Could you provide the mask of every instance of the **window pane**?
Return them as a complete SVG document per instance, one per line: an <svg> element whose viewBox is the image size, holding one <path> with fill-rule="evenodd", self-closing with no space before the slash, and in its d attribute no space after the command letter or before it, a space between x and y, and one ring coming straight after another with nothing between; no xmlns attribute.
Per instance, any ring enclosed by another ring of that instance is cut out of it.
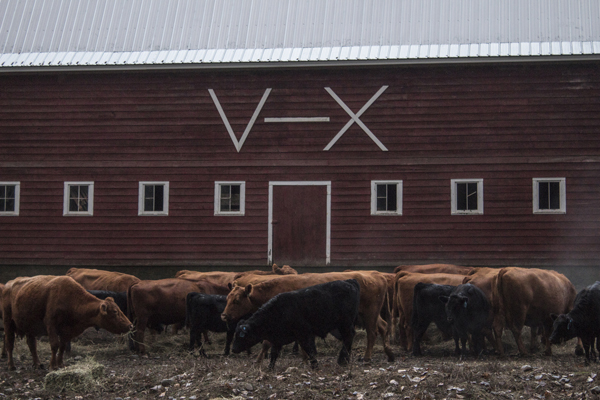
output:
<svg viewBox="0 0 600 400"><path fill-rule="evenodd" d="M154 202L155 206L153 211L163 211L164 195L164 186L162 185L156 185L155 187L154 185L155 191L155 197Z"/></svg>
<svg viewBox="0 0 600 400"><path fill-rule="evenodd" d="M146 199L155 197L154 196L154 186L152 185L145 185L144 188L144 196Z"/></svg>
<svg viewBox="0 0 600 400"><path fill-rule="evenodd" d="M6 192L7 186L2 186L4 185L0 186L0 198L5 198L6 196Z"/></svg>
<svg viewBox="0 0 600 400"><path fill-rule="evenodd" d="M15 200L13 199L7 199L6 202L5 211L10 212L14 212L15 210Z"/></svg>
<svg viewBox="0 0 600 400"><path fill-rule="evenodd" d="M75 185L70 185L69 188L69 194L70 192L69 198L72 199L76 199L79 197L78 192L79 186Z"/></svg>
<svg viewBox="0 0 600 400"><path fill-rule="evenodd" d="M71 198L69 201L69 211L74 211L72 212L78 211L78 204L77 199L75 199Z"/></svg>
<svg viewBox="0 0 600 400"><path fill-rule="evenodd" d="M467 185L468 191L467 195L468 201L468 210L477 210L478 206L477 199L477 183L468 183Z"/></svg>
<svg viewBox="0 0 600 400"><path fill-rule="evenodd" d="M232 185L231 188L231 211L240 211L240 198L241 200L240 192L241 188L240 185Z"/></svg>
<svg viewBox="0 0 600 400"><path fill-rule="evenodd" d="M549 204L549 208L555 210L559 210L560 208L560 183L558 182L551 182L549 183L550 187L549 194L550 199Z"/></svg>
<svg viewBox="0 0 600 400"><path fill-rule="evenodd" d="M386 211L386 198L384 197L382 198L377 198L377 211Z"/></svg>
<svg viewBox="0 0 600 400"><path fill-rule="evenodd" d="M9 198L14 199L15 197L15 186L13 185L8 185L10 186L2 187L4 189L5 187L6 198ZM0 196L4 196L1 194L0 192Z"/></svg>
<svg viewBox="0 0 600 400"><path fill-rule="evenodd" d="M391 185L387 185L387 192L388 196L387 201L387 211L397 211L397 185L395 184L389 184Z"/></svg>
<svg viewBox="0 0 600 400"><path fill-rule="evenodd" d="M6 208L7 205L5 200L4 197L0 197L0 212L11 211L13 211Z"/></svg>
<svg viewBox="0 0 600 400"><path fill-rule="evenodd" d="M456 198L457 210L463 211L467 210L467 184L465 183L457 183L456 186L457 200Z"/></svg>
<svg viewBox="0 0 600 400"><path fill-rule="evenodd" d="M88 197L88 191L89 187L86 185L82 185L84 186L79 186L79 194L80 198L87 199Z"/></svg>
<svg viewBox="0 0 600 400"><path fill-rule="evenodd" d="M229 185L221 185L221 198L229 198L231 193L231 186Z"/></svg>
<svg viewBox="0 0 600 400"><path fill-rule="evenodd" d="M220 202L221 209L220 209L222 212L231 211L230 206L230 204L229 199L221 199L221 204Z"/></svg>
<svg viewBox="0 0 600 400"><path fill-rule="evenodd" d="M144 201L144 211L149 212L154 211L154 202L152 198L146 198Z"/></svg>
<svg viewBox="0 0 600 400"><path fill-rule="evenodd" d="M549 182L539 182L538 190L539 194L539 203L538 205L540 210L545 210L549 209L549 191L550 189Z"/></svg>
<svg viewBox="0 0 600 400"><path fill-rule="evenodd" d="M377 197L380 198L385 198L387 194L387 189L386 185L380 184L378 184L377 187Z"/></svg>

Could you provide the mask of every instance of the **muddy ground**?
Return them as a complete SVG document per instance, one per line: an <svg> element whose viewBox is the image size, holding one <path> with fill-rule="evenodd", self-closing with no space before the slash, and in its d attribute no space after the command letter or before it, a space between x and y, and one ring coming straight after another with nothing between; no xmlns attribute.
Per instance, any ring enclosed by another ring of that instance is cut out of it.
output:
<svg viewBox="0 0 600 400"><path fill-rule="evenodd" d="M348 367L341 368L335 362L341 344L331 337L324 341L317 339L319 370L312 370L299 356L291 354L291 346L285 349L273 372L266 369L267 361L259 365L245 354L223 357L224 334L211 334L212 344L206 347L209 358L199 357L197 352L190 354L187 350L188 337L186 330L174 336L162 334L149 338L149 355L141 357L130 352L122 339L101 331L88 330L73 345L72 355L65 362L72 367L96 362L104 366L103 372L90 383L74 391L44 385L47 370L32 370L29 351L24 340L17 341L16 354L17 371L8 371L5 363L0 368L0 399L181 399L385 399L600 399L599 364L585 365L583 357L574 355L574 341L553 348L554 355L548 358L540 352L524 357L518 357L511 337L505 333L504 340L509 355L503 358L493 355L460 359L453 355L453 343L434 340L424 346L425 356L416 358L393 346L397 357L396 362L388 362L379 343L376 347L372 364L367 366L358 359L365 349L365 333L358 331L353 350L353 359ZM42 361L47 365L49 360L49 344L43 338L38 346Z"/></svg>

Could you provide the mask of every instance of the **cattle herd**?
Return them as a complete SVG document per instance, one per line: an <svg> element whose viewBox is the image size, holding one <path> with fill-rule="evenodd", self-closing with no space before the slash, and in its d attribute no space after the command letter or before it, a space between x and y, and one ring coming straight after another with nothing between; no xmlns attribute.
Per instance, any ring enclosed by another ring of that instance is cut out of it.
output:
<svg viewBox="0 0 600 400"><path fill-rule="evenodd" d="M380 337L388 361L394 361L394 354L389 342L394 339L403 350L418 356L422 355L422 339L431 322L435 324L445 338L454 338L456 355L479 357L484 350L504 355L502 336L504 328L511 332L521 354L528 353L520 334L525 325L531 328L530 351L534 351L539 343L537 337L540 333L546 354L551 355L551 345L578 337L577 351L585 352L586 362L596 361L596 352L600 347L600 281L577 293L571 282L563 275L551 270L512 267L502 268L474 268L443 264L398 266L392 274L376 271L354 271L298 274L292 267L273 265L272 271L220 272L179 271L173 279L143 280L128 274L93 269L71 268L65 276L48 276L20 277L1 285L1 307L5 333L3 355L8 357L8 369L15 370L13 355L15 336L25 337L32 356L34 369L41 366L37 353L37 336L48 335L51 349L50 370L63 367L63 356L71 341L89 327L103 328L115 334L128 334L130 350L145 354L144 335L146 329L160 331L170 324L176 329L189 326L190 351L198 344L201 355L206 355L202 344L208 340L208 332L227 332L225 355L247 351L254 345L263 343L257 361L261 361L270 349L270 369L274 366L283 345L295 343L313 368L317 367L315 338L331 334L342 342L338 363L343 366L349 362L356 326L364 328L367 339L363 360L370 363L376 338Z"/></svg>

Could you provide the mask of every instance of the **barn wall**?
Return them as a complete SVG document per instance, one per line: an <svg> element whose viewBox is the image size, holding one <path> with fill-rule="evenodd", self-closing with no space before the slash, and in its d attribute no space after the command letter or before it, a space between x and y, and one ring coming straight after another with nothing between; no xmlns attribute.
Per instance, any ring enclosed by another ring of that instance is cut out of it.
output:
<svg viewBox="0 0 600 400"><path fill-rule="evenodd" d="M0 181L21 181L20 217L0 217L0 264L5 265L265 265L267 261L267 201L269 181L332 181L331 266L392 266L400 263L443 262L472 265L596 265L600 255L600 76L596 63L295 69L269 69L212 71L0 74ZM567 213L563 215L533 215L532 210L532 181L533 177L567 177ZM484 178L484 215L450 216L450 182L454 178ZM403 216L370 216L371 179L401 179L404 184ZM246 215L242 217L214 216L214 181L246 181ZM63 181L95 181L94 215L90 217L63 217ZM169 216L138 216L138 181L170 181ZM384 85L390 86L360 118L389 151L382 151L355 123L328 152L322 150L351 118L323 88L330 87L356 113ZM267 87L273 89L239 154L235 149L207 89L214 89L239 139ZM265 123L264 117L329 116L328 123Z"/></svg>

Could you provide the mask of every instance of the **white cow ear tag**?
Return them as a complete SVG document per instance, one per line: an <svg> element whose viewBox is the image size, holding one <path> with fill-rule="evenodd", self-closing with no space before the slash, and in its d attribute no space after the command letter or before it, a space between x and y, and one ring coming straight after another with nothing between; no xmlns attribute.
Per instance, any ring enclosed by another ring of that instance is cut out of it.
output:
<svg viewBox="0 0 600 400"><path fill-rule="evenodd" d="M467 307L467 301L464 301L463 306L466 310Z"/></svg>
<svg viewBox="0 0 600 400"><path fill-rule="evenodd" d="M240 335L239 336L243 338L245 335L247 331L247 327L246 326L242 326L241 329Z"/></svg>

